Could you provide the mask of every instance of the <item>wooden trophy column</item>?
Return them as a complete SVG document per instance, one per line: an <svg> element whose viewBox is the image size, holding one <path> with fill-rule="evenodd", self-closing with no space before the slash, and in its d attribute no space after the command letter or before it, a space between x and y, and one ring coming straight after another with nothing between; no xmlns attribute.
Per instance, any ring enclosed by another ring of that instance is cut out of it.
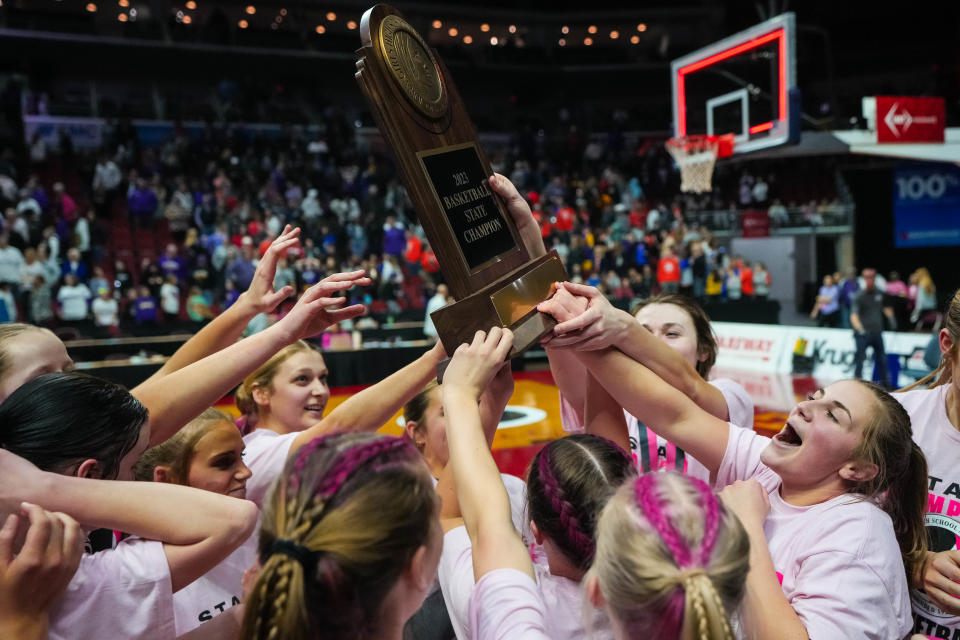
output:
<svg viewBox="0 0 960 640"><path fill-rule="evenodd" d="M455 301L431 315L448 355L462 343L471 341L476 331L499 326L509 328L516 334L511 358L524 351L552 329L555 320L535 310L538 303L550 297L553 283L567 278L564 267L556 252L532 259L523 244L515 224L500 198L490 190L487 180L492 173L488 159L479 145L476 130L445 65L396 9L382 3L368 10L362 18L356 77L383 136L393 150L402 178Z"/></svg>

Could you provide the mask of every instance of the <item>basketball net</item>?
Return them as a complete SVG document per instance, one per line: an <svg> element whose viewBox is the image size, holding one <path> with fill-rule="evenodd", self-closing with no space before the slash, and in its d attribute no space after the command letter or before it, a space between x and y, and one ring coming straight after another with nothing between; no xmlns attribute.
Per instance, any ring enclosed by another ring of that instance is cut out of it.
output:
<svg viewBox="0 0 960 640"><path fill-rule="evenodd" d="M726 157L732 153L733 135L729 134L722 136L695 135L669 139L666 143L667 150L674 159L681 171L681 192L701 193L710 192L712 188L712 177L717 157Z"/></svg>

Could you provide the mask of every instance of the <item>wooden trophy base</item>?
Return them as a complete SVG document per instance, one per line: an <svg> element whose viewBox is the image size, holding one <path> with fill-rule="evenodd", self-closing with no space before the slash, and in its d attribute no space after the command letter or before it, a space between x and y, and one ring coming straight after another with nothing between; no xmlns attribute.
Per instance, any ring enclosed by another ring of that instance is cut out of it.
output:
<svg viewBox="0 0 960 640"><path fill-rule="evenodd" d="M495 326L511 329L514 334L514 343L508 358L513 358L521 354L535 344L556 326L556 321L550 316L537 311L536 306L551 297L553 284L567 278L563 264L555 250L526 264L471 295L448 305L430 314L447 355L452 355L459 345L472 342L477 331L486 331ZM442 374L447 361L438 366L438 381L442 381Z"/></svg>

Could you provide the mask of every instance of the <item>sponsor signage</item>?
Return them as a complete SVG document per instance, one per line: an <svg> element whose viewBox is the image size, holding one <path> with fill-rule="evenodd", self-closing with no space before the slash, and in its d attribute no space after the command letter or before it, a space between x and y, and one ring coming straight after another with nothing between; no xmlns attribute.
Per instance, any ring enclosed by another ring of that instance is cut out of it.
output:
<svg viewBox="0 0 960 640"><path fill-rule="evenodd" d="M945 128L945 99L940 97L876 96L876 123L878 143L943 143Z"/></svg>
<svg viewBox="0 0 960 640"><path fill-rule="evenodd" d="M813 358L812 376L821 380L830 381L853 377L855 343L852 330L809 327L764 325L740 323L713 322L719 348L716 366L720 368L789 374L793 372L794 354ZM918 353L922 353L930 339L930 335L902 332L884 332L884 347L888 356L896 356L900 363L899 369L903 370L916 361ZM873 372L872 351L868 350L863 373L868 380Z"/></svg>
<svg viewBox="0 0 960 640"><path fill-rule="evenodd" d="M744 238L766 237L770 237L770 219L767 210L747 210L742 213L742 234Z"/></svg>
<svg viewBox="0 0 960 640"><path fill-rule="evenodd" d="M894 171L893 197L895 246L899 248L934 246L960 246L960 169L956 165L927 163L901 166Z"/></svg>

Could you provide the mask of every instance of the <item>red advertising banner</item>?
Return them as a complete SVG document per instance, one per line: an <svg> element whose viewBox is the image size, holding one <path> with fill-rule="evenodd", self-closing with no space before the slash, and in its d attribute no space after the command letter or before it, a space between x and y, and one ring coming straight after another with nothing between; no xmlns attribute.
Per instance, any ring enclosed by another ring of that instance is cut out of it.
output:
<svg viewBox="0 0 960 640"><path fill-rule="evenodd" d="M876 96L876 123L878 143L943 143L945 126L945 100L941 97Z"/></svg>
<svg viewBox="0 0 960 640"><path fill-rule="evenodd" d="M743 237L766 237L770 236L770 219L767 210L747 210L742 213L742 233Z"/></svg>

